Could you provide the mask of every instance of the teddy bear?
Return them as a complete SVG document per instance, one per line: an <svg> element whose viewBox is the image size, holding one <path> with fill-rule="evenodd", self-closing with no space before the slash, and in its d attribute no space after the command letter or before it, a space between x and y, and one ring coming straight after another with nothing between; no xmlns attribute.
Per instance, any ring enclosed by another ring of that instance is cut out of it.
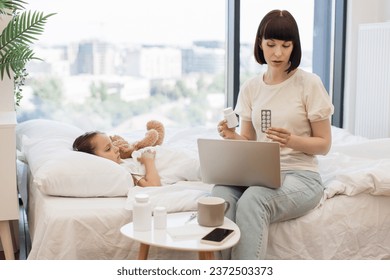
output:
<svg viewBox="0 0 390 280"><path fill-rule="evenodd" d="M134 151L144 148L163 144L165 133L164 125L160 122L156 120L151 120L147 122L146 127L147 131L144 138L138 141L131 143L127 141L122 137L118 135L110 136L113 145L119 148L120 156L122 159L131 158Z"/></svg>

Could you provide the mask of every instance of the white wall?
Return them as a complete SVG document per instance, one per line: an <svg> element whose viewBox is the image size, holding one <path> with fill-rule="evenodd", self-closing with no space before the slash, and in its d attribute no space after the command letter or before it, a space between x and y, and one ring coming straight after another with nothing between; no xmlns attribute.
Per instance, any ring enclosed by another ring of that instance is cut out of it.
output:
<svg viewBox="0 0 390 280"><path fill-rule="evenodd" d="M352 1L348 1L347 24L346 51L345 80L344 112L344 128L353 133L354 133L355 127L354 121L355 115L356 87L357 50L358 36L358 28L360 23L369 23L390 21L390 0L354 0Z"/></svg>

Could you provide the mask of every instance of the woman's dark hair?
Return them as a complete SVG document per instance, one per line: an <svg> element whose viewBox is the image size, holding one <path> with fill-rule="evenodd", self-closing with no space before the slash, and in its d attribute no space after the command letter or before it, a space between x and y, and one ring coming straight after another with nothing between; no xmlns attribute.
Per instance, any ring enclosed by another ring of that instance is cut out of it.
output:
<svg viewBox="0 0 390 280"><path fill-rule="evenodd" d="M93 141L92 141L95 136L99 134L103 134L102 132L98 131L93 131L91 132L87 132L80 136L76 138L73 144L73 150L75 151L86 152L84 153L94 154L95 146L93 145Z"/></svg>
<svg viewBox="0 0 390 280"><path fill-rule="evenodd" d="M286 71L288 73L297 68L300 64L302 54L300 41L299 30L296 22L294 18L288 11L284 10L273 10L268 13L261 21L257 31L256 38L254 46L254 54L256 61L260 64L266 64L263 51L261 48L261 44L263 39L274 39L293 42L293 50L290 57L290 66Z"/></svg>

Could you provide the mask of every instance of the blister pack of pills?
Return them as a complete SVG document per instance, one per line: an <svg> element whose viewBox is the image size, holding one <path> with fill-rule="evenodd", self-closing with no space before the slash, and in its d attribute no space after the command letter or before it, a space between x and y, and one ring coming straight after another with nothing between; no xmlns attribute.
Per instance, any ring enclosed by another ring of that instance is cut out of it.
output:
<svg viewBox="0 0 390 280"><path fill-rule="evenodd" d="M271 127L271 110L261 110L261 131L265 133L268 128Z"/></svg>

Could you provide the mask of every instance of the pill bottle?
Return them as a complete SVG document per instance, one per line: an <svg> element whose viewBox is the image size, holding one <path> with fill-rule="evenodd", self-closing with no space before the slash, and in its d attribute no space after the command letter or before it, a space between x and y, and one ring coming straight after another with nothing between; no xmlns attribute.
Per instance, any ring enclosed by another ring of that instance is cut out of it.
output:
<svg viewBox="0 0 390 280"><path fill-rule="evenodd" d="M135 199L133 207L133 227L135 231L149 231L151 230L152 220L152 216L151 205L149 199L149 195L145 194L136 194Z"/></svg>
<svg viewBox="0 0 390 280"><path fill-rule="evenodd" d="M161 229L165 229L167 224L167 212L165 207L159 206L157 207L155 207L153 211L153 215L154 229L161 230Z"/></svg>
<svg viewBox="0 0 390 280"><path fill-rule="evenodd" d="M238 119L236 115L231 107L229 107L223 110L224 115L224 117L227 121L227 124L228 128L232 128L237 126L238 124Z"/></svg>

